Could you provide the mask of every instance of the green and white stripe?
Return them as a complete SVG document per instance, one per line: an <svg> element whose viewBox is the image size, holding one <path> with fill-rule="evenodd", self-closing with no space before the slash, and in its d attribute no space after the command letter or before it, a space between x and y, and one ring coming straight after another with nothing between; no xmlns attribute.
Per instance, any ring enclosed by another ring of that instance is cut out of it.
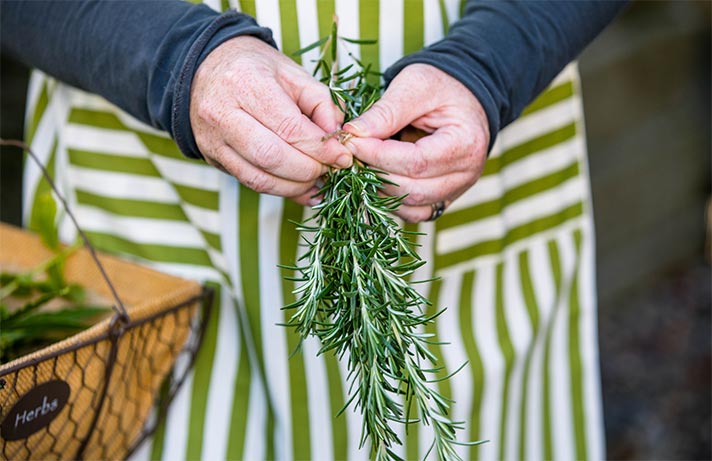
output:
<svg viewBox="0 0 712 461"><path fill-rule="evenodd" d="M280 307L292 300L294 285L276 265L292 263L303 250L291 221L303 219L310 212L289 201L253 192L203 163L184 158L167 135L140 123L107 102L34 73L28 95L27 134L34 149L51 168L82 225L97 246L167 272L215 283L220 292L199 361L157 435L133 456L135 460L260 459L301 460L368 459L368 448L359 450L360 416L351 411L333 418L348 398L344 368L333 356L316 356L319 346L314 340L305 341L302 351L288 358L299 342L293 331L277 325L286 320ZM468 365L448 382L440 382L441 391L455 400L454 417L467 423L462 440L489 439L478 448L458 447L465 459L600 459L604 457L598 369L591 209L577 70L571 64L519 119L500 133L480 181L452 205L438 221L409 227L426 233L418 237L421 254L428 262L413 278L440 280L417 286L434 303L431 309L448 308L430 329L450 344L435 347L448 373L467 361ZM442 37L447 25L458 17L461 1L425 0L382 1L278 0L240 2L213 0L206 3L217 9L235 6L269 27L287 55L327 34L334 14L339 14L341 34L352 38L379 38L379 46L353 46L339 55L345 65L349 52L384 69L396 59ZM399 453L407 459L422 458L430 442L430 428L411 428ZM48 188L30 163L25 171L25 221L31 224L34 196ZM68 240L75 238L73 227L62 217L62 237ZM310 70L316 51L303 54L300 62Z"/></svg>

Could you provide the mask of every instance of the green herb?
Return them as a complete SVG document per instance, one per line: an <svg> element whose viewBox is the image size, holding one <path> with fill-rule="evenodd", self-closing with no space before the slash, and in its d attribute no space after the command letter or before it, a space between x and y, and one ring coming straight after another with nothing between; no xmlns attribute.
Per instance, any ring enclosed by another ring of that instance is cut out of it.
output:
<svg viewBox="0 0 712 461"><path fill-rule="evenodd" d="M332 352L347 363L350 396L341 414L352 402L363 417L361 447L368 441L377 460L400 459L392 447L403 444L391 424L421 423L433 426L434 439L431 447L441 459L460 459L455 450L457 431L464 425L448 418L451 401L429 385L442 367L435 366L437 359L427 346L436 340L422 330L442 312L427 317L422 307L430 304L406 279L425 263L416 252L412 233L404 231L392 216L405 197L388 197L378 194L388 182L383 173L356 160L351 168L330 171L320 192L323 198L311 219L299 225L298 230L311 237L304 237L307 248L299 266L288 267L299 274L290 280L298 281L297 301L284 308L294 311L286 326L293 327L304 338L314 334L321 342L320 353ZM339 36L335 21L331 34L297 53L322 46L315 73L322 72L322 81L328 85L333 99L342 109L347 122L368 110L381 95L381 87L368 78L376 73L355 58L356 64L339 70L336 58L339 43L373 43L369 41L345 39ZM340 131L333 134L342 142L347 141L351 134Z"/></svg>
<svg viewBox="0 0 712 461"><path fill-rule="evenodd" d="M59 243L55 221L56 213L56 206L49 192L38 197L38 207L34 224L44 244L56 252L51 258L28 271L17 274L11 273L0 273L0 364L14 359L85 329L107 312L107 308L85 305L86 292L84 288L76 284L68 284L64 277L64 264L68 256L82 245L78 244L62 249ZM69 303L71 307L57 307L48 310L50 302L61 301L62 305ZM18 307L10 308L10 302L21 303Z"/></svg>

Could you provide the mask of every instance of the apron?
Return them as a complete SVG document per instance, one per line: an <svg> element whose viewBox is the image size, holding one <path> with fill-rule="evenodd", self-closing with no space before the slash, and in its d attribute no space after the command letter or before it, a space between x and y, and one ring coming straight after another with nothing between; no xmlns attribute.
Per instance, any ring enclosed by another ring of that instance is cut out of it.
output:
<svg viewBox="0 0 712 461"><path fill-rule="evenodd" d="M335 417L348 398L345 369L332 355L316 356L319 346L312 338L290 359L299 340L294 331L278 325L289 318L280 308L293 301L294 283L283 279L288 274L278 264L292 264L303 251L293 223L309 216L309 211L286 199L258 194L204 163L184 158L168 136L132 118L98 96L88 94L34 72L30 83L26 131L30 145L50 168L94 246L172 274L214 283L218 288L216 305L196 364L158 432L132 456L137 460L297 460L368 459L369 447L359 448L361 414L350 411ZM594 272L594 240L580 89L576 66L569 65L517 120L500 132L481 179L437 220L408 227L419 232L420 254L428 262L414 276L419 279L439 278L419 287L432 303L432 311L448 307L430 328L444 344L433 347L448 375L466 361L468 365L449 380L437 384L453 401L452 420L466 422L459 441L489 440L479 447L457 447L463 459L604 459L598 356ZM257 1L235 3L217 0L208 2L215 9L238 8L273 30L276 43L288 55L328 34L334 12L340 17L340 34L350 38L378 38L378 45L351 46L355 56L384 69L399 58L441 38L460 12L458 0L348 1ZM430 428L412 425L395 451L407 459L422 459L431 443ZM31 223L35 197L48 188L31 162L25 169L25 222ZM61 218L61 236L68 241L77 237L71 223ZM311 70L316 49L299 61Z"/></svg>

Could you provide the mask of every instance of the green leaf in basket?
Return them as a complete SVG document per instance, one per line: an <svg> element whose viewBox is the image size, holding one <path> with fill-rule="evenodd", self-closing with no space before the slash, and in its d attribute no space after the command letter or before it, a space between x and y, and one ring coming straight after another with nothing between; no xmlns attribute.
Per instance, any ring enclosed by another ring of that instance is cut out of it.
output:
<svg viewBox="0 0 712 461"><path fill-rule="evenodd" d="M37 282L34 281L31 273L22 273L18 274L2 273L0 276L0 288L2 288L0 298L11 295L17 297L26 297L32 294L37 287Z"/></svg>
<svg viewBox="0 0 712 461"><path fill-rule="evenodd" d="M64 265L65 257L57 260L52 264L47 267L46 272L48 279L49 284L52 289L56 290L60 289L66 285L66 282L63 273L64 269Z"/></svg>
<svg viewBox="0 0 712 461"><path fill-rule="evenodd" d="M81 331L89 327L111 310L105 307L87 306L77 306L48 312L32 310L28 311L23 308L23 315L14 316L10 314L9 318L2 319L2 328L0 328L0 363L3 363Z"/></svg>
<svg viewBox="0 0 712 461"><path fill-rule="evenodd" d="M57 205L50 192L49 191L41 193L37 196L35 204L35 212L32 216L30 227L38 232L43 242L51 249L57 250L59 246L58 228L56 223L57 211Z"/></svg>
<svg viewBox="0 0 712 461"><path fill-rule="evenodd" d="M67 286L68 290L66 294L62 296L67 300L77 305L84 303L86 298L86 290L81 286L77 284L68 284Z"/></svg>
<svg viewBox="0 0 712 461"><path fill-rule="evenodd" d="M45 337L59 335L66 336L66 333L73 333L84 329L92 325L94 321L101 315L107 313L108 309L103 307L87 306L77 306L56 311L48 312L37 312L13 322L13 327L19 330L24 330L28 337Z"/></svg>
<svg viewBox="0 0 712 461"><path fill-rule="evenodd" d="M68 292L68 288L65 287L64 289L57 291L42 294L37 298L24 304L21 308L10 313L3 323L3 330L8 330L14 328L16 323L22 319L30 315L35 311L52 300L56 298L64 295Z"/></svg>

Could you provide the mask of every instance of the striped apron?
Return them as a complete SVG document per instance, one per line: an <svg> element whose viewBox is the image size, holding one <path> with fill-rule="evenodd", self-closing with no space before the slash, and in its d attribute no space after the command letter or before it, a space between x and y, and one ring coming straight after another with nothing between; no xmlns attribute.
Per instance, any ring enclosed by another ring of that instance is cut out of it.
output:
<svg viewBox="0 0 712 461"><path fill-rule="evenodd" d="M292 330L277 325L286 320L282 306L292 302L294 286L277 264L291 264L303 250L291 220L302 220L310 212L290 201L254 192L204 163L184 158L168 136L132 118L99 97L74 89L35 72L30 83L26 133L32 146L52 171L84 229L97 247L170 273L217 284L218 302L195 367L157 434L134 455L135 460L257 460L264 459L297 460L368 459L368 446L359 450L360 415L350 411L334 417L348 398L344 366L331 355L317 357L318 343L307 340L301 353L288 358L300 340ZM436 221L409 227L420 232L421 255L427 262L416 276L422 279L439 278L420 287L436 309L448 308L429 329L449 344L434 347L448 373L467 361L468 365L448 381L438 383L441 392L455 400L452 419L466 421L460 440L489 440L481 446L457 448L464 459L604 459L596 327L593 231L579 80L575 66L570 64L515 122L500 132L481 179ZM287 55L329 33L333 14L339 15L341 35L352 38L378 38L378 46L352 46L355 55L384 69L400 57L441 38L460 10L459 0L346 1L314 0L228 2L217 0L208 2L214 9L239 8L273 30L276 41ZM429 428L412 426L398 451L405 459L421 459L431 443ZM25 222L31 223L35 197L48 188L30 163L25 170ZM61 219L61 236L68 241L77 237L70 223ZM311 69L315 51L303 55L300 62Z"/></svg>

